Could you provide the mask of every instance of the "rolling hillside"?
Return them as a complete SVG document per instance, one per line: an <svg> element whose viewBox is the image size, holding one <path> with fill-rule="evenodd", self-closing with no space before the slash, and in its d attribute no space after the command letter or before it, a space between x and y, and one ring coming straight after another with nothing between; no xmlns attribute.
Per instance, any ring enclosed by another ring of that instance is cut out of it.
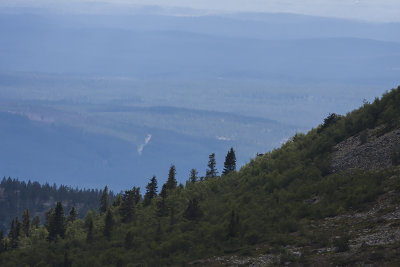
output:
<svg viewBox="0 0 400 267"><path fill-rule="evenodd" d="M326 265L342 265L367 264L392 266L399 264L400 234L399 222L400 170L400 145L398 136L400 127L400 86L344 116L331 114L317 127L306 134L298 133L279 148L258 157L237 171L199 181L188 182L185 186L177 186L174 171L170 172L168 180L159 194L154 195L154 181L150 182L143 200L139 196L136 188L123 192L103 214L89 212L84 220L68 220L64 223L61 205L53 214L47 227L31 228L26 233L14 234L2 239L1 266L22 266L28 264L35 266L63 265L68 266L151 266L182 265L217 266L223 264L231 266L240 264L258 266L269 264ZM350 158L354 164L343 165Z"/></svg>

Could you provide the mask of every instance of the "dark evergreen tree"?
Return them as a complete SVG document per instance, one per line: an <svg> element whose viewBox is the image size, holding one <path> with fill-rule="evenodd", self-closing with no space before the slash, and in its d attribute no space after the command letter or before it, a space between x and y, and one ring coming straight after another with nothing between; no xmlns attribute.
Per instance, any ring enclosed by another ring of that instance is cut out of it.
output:
<svg viewBox="0 0 400 267"><path fill-rule="evenodd" d="M50 225L52 225L52 223L54 216L53 217L54 213L54 209L52 208L48 210L45 214L45 226L48 231L50 231Z"/></svg>
<svg viewBox="0 0 400 267"><path fill-rule="evenodd" d="M133 186L132 190L134 194L135 205L136 203L137 205L140 201L142 197L140 193L140 187ZM155 190L156 192L157 190L157 180L155 180L155 185L156 183ZM154 177L155 179L155 176Z"/></svg>
<svg viewBox="0 0 400 267"><path fill-rule="evenodd" d="M52 217L49 224L49 234L48 238L51 242L58 239L58 237L64 238L65 230L65 219L64 210L61 202L59 200L56 205L55 209L51 216Z"/></svg>
<svg viewBox="0 0 400 267"><path fill-rule="evenodd" d="M40 217L36 215L37 216L33 217L31 224L33 225L31 226L35 228L33 229L38 229L40 224Z"/></svg>
<svg viewBox="0 0 400 267"><path fill-rule="evenodd" d="M144 204L146 205L150 204L151 200L155 198L157 195L157 191L158 187L157 184L157 180L155 176L153 176L148 184L147 183L146 189L146 193L144 197Z"/></svg>
<svg viewBox="0 0 400 267"><path fill-rule="evenodd" d="M118 194L115 198L113 202L113 206L116 207L120 206L122 201L122 199L121 194Z"/></svg>
<svg viewBox="0 0 400 267"><path fill-rule="evenodd" d="M164 184L160 193L161 200L157 203L158 212L158 216L162 217L163 216L167 216L168 214L168 210L166 205L167 191L167 186L168 185Z"/></svg>
<svg viewBox="0 0 400 267"><path fill-rule="evenodd" d="M105 186L100 199L100 205L99 209L100 213L102 213L106 212L109 206L109 197L108 188L109 187Z"/></svg>
<svg viewBox="0 0 400 267"><path fill-rule="evenodd" d="M177 186L176 173L176 169L174 165L171 165L169 171L168 178L166 184L166 186L168 190L172 190L176 188Z"/></svg>
<svg viewBox="0 0 400 267"><path fill-rule="evenodd" d="M222 174L226 175L227 174L231 172L235 172L236 170L236 158L235 153L232 147L231 148L228 152L225 159L224 165L224 169Z"/></svg>
<svg viewBox="0 0 400 267"><path fill-rule="evenodd" d="M113 215L110 209L108 209L105 218L105 224L103 233L105 237L109 240L111 237L111 233L113 229L114 224L114 220Z"/></svg>
<svg viewBox="0 0 400 267"><path fill-rule="evenodd" d="M217 176L218 174L216 167L215 153L213 153L209 155L208 169L206 171L206 178L212 178Z"/></svg>
<svg viewBox="0 0 400 267"><path fill-rule="evenodd" d="M129 190L124 192L121 199L121 204L119 209L122 220L122 222L126 223L132 221L134 217L135 211L135 194L136 193L131 190Z"/></svg>
<svg viewBox="0 0 400 267"><path fill-rule="evenodd" d="M22 215L22 230L25 235L25 236L29 236L30 232L30 217L29 210L25 210Z"/></svg>
<svg viewBox="0 0 400 267"><path fill-rule="evenodd" d="M91 218L88 218L87 225L87 232L86 241L89 243L93 241L94 233L93 235L94 227L93 218L89 217Z"/></svg>
<svg viewBox="0 0 400 267"><path fill-rule="evenodd" d="M230 221L228 227L228 234L227 236L228 238L235 237L237 236L239 224L239 216L234 214L236 213L232 210L230 218Z"/></svg>
<svg viewBox="0 0 400 267"><path fill-rule="evenodd" d="M10 243L11 248L17 248L20 235L21 228L21 224L18 219L18 217L15 217L17 218L13 219L11 224L10 229L8 236Z"/></svg>
<svg viewBox="0 0 400 267"><path fill-rule="evenodd" d="M188 206L183 215L186 219L191 220L196 220L200 218L203 214L199 206L198 201L196 198L192 198L194 199L190 200Z"/></svg>
<svg viewBox="0 0 400 267"><path fill-rule="evenodd" d="M64 254L64 258L63 267L71 267L72 265L72 260L69 259L68 254L66 251Z"/></svg>
<svg viewBox="0 0 400 267"><path fill-rule="evenodd" d="M197 170L193 168L194 169L191 169L189 178L189 182L193 184L197 182L198 178L198 174Z"/></svg>
<svg viewBox="0 0 400 267"><path fill-rule="evenodd" d="M68 222L74 222L78 217L77 211L76 210L74 206L73 206L70 211L68 216L67 219Z"/></svg>
<svg viewBox="0 0 400 267"><path fill-rule="evenodd" d="M130 249L132 248L134 235L133 234L131 231L128 231L125 237L124 241L124 245L125 249L129 250Z"/></svg>

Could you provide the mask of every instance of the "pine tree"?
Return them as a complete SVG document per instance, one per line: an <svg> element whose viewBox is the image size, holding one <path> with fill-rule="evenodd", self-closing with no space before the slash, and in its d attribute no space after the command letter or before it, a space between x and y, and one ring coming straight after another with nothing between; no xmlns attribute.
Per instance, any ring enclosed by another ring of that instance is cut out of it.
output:
<svg viewBox="0 0 400 267"><path fill-rule="evenodd" d="M122 222L126 223L132 221L134 217L135 211L135 193L131 190L127 190L122 196L121 200L121 204L119 210L122 220Z"/></svg>
<svg viewBox="0 0 400 267"><path fill-rule="evenodd" d="M64 254L64 258L63 267L71 267L72 265L72 260L69 260L68 254L66 251Z"/></svg>
<svg viewBox="0 0 400 267"><path fill-rule="evenodd" d="M132 190L134 194L135 205L136 203L137 205L140 201L142 197L140 193L140 187L133 186ZM155 190L156 192L157 190L157 180L155 180L155 185L156 183ZM154 177L155 179L155 176Z"/></svg>
<svg viewBox="0 0 400 267"><path fill-rule="evenodd" d="M87 226L88 230L87 232L86 241L89 243L93 241L93 229L94 227L93 220L90 216L90 218L88 218Z"/></svg>
<svg viewBox="0 0 400 267"><path fill-rule="evenodd" d="M106 215L105 220L105 224L103 233L105 237L109 240L111 236L112 228L113 230L114 222L113 215L110 209L108 209Z"/></svg>
<svg viewBox="0 0 400 267"><path fill-rule="evenodd" d="M158 189L156 176L153 176L148 184L147 183L146 189L146 193L144 199L144 203L145 205L149 205L152 199L154 199L157 195L157 189Z"/></svg>
<svg viewBox="0 0 400 267"><path fill-rule="evenodd" d="M227 237L229 238L238 236L237 235L239 223L239 216L234 214L236 213L232 210L230 220L228 227L228 233Z"/></svg>
<svg viewBox="0 0 400 267"><path fill-rule="evenodd" d="M203 214L199 206L198 201L195 197L194 199L190 200L188 206L183 215L186 219L191 220L196 220L200 218Z"/></svg>
<svg viewBox="0 0 400 267"><path fill-rule="evenodd" d="M115 198L113 202L113 207L117 207L121 205L122 201L122 199L121 194L118 194Z"/></svg>
<svg viewBox="0 0 400 267"><path fill-rule="evenodd" d="M168 210L166 206L167 191L167 187L166 184L164 184L160 193L161 200L157 203L158 212L158 216L163 217L168 215Z"/></svg>
<svg viewBox="0 0 400 267"><path fill-rule="evenodd" d="M172 190L176 188L177 186L176 173L176 169L174 165L171 165L169 171L168 178L166 184L166 186L168 190Z"/></svg>
<svg viewBox="0 0 400 267"><path fill-rule="evenodd" d="M14 218L16 219L13 219L11 224L9 234L8 232L8 237L10 240L10 244L12 248L17 248L20 234L21 224L18 219L18 217Z"/></svg>
<svg viewBox="0 0 400 267"><path fill-rule="evenodd" d="M197 176L198 174L197 170L193 168L194 169L191 169L190 173L189 182L193 184L197 182L198 178Z"/></svg>
<svg viewBox="0 0 400 267"><path fill-rule="evenodd" d="M236 158L235 153L232 147L231 148L228 152L225 159L224 165L224 169L222 174L225 175L231 172L235 172L236 170Z"/></svg>
<svg viewBox="0 0 400 267"><path fill-rule="evenodd" d="M70 211L67 219L68 222L74 222L78 217L78 215L74 206L73 206Z"/></svg>
<svg viewBox="0 0 400 267"><path fill-rule="evenodd" d="M65 219L64 210L61 202L57 202L56 206L52 215L50 216L52 217L49 224L49 234L48 238L50 241L54 240L58 240L57 239L59 235L62 239L63 238L65 233Z"/></svg>
<svg viewBox="0 0 400 267"><path fill-rule="evenodd" d="M32 227L34 227L36 229L38 229L40 224L40 217L36 215L37 216L33 217L32 222L31 221Z"/></svg>
<svg viewBox="0 0 400 267"><path fill-rule="evenodd" d="M206 178L211 178L216 177L218 173L216 169L216 166L215 153L213 153L209 155L208 169L206 171Z"/></svg>
<svg viewBox="0 0 400 267"><path fill-rule="evenodd" d="M25 236L29 236L30 230L30 217L29 210L25 210L22 215L22 230L25 235Z"/></svg>
<svg viewBox="0 0 400 267"><path fill-rule="evenodd" d="M50 209L45 213L45 217L46 221L45 222L45 226L48 232L49 230L50 232L50 226L52 223L53 219L54 209L52 208Z"/></svg>
<svg viewBox="0 0 400 267"><path fill-rule="evenodd" d="M134 235L133 234L131 231L128 231L125 237L124 241L124 245L125 249L129 250L130 249L132 248Z"/></svg>
<svg viewBox="0 0 400 267"><path fill-rule="evenodd" d="M109 197L108 188L109 187L105 186L100 199L100 206L99 210L101 214L102 213L106 212L109 206Z"/></svg>

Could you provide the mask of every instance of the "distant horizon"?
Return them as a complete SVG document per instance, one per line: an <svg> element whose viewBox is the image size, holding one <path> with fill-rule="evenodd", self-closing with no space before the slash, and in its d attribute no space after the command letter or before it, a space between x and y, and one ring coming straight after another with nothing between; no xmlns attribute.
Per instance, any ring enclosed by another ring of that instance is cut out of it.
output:
<svg viewBox="0 0 400 267"><path fill-rule="evenodd" d="M59 13L96 14L120 14L122 15L146 13L154 13L160 15L185 16L228 15L246 13L257 13L288 14L360 21L378 23L396 23L400 22L400 2L391 0L384 0L380 1L370 0L339 1L329 0L308 0L299 2L291 0L274 0L266 2L257 0L248 0L243 5L243 1L235 0L228 2L224 0L214 1L195 1L169 0L165 1L153 0L149 0L144 4L139 0L105 0L101 1L95 0L81 0L57 1L57 3L47 0L36 1L26 0L7 0L0 2L0 12L9 11L15 12L19 9L25 10L22 12L37 10Z"/></svg>

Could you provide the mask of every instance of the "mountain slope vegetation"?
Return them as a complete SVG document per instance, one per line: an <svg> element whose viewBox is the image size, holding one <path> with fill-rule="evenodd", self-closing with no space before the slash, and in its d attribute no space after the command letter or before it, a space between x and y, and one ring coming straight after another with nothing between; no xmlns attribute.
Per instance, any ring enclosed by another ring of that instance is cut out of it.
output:
<svg viewBox="0 0 400 267"><path fill-rule="evenodd" d="M396 144L390 152L391 164L383 168L332 170L332 154L337 144L350 138L366 139L362 136L363 131L380 127L376 134L381 135L399 129L400 109L400 86L344 116L330 114L321 125L306 134L298 133L278 149L258 156L238 171L232 171L220 176L188 181L186 186L178 186L175 179L175 168L171 168L168 180L157 195L157 182L155 178L151 180L143 198L136 187L117 196L110 206L103 197L102 204L106 203L107 209L101 213L89 211L83 221L62 217L60 203L51 214L45 226L30 227L29 231L14 234L18 230L15 226L8 236L2 238L0 260L0 266L143 266L240 264L231 259L255 258L264 259L259 265L286 263L340 265L359 263L400 264L397 254L400 250L399 219L398 205L400 200L400 171L398 167L400 155L400 144ZM390 220L392 234L383 242L362 241L361 229L384 224ZM385 215L391 214L379 221L368 220L365 214L385 200L388 204L378 211ZM361 249L365 254L353 254ZM222 257L230 257L231 261L224 261Z"/></svg>

